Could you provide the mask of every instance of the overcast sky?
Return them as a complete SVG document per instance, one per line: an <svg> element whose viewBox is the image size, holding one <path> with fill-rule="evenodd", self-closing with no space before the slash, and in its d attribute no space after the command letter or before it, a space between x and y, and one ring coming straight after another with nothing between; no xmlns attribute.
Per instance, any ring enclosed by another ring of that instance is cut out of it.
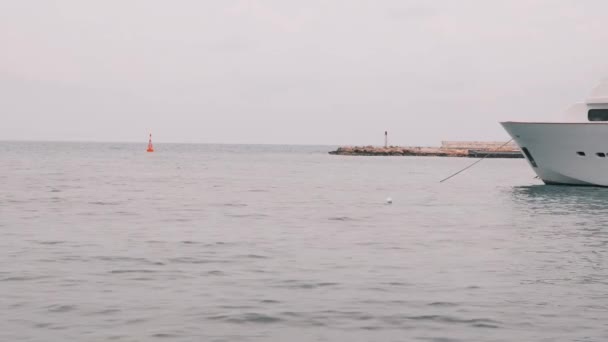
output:
<svg viewBox="0 0 608 342"><path fill-rule="evenodd" d="M148 130L153 132L157 143L174 142L312 144L382 144L384 130L388 130L392 144L413 145L437 145L442 140L508 140L498 122L502 120L540 120L554 117L574 102L583 100L592 88L608 74L608 30L605 26L608 0L441 1L415 0L308 0L304 1L176 0L0 0L0 140L145 141Z"/></svg>

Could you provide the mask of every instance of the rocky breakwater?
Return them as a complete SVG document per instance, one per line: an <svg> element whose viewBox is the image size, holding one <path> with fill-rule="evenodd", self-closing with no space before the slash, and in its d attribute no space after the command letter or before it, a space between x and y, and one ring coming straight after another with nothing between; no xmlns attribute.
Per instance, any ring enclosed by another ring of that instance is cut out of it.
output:
<svg viewBox="0 0 608 342"><path fill-rule="evenodd" d="M397 147L393 146L389 147L359 146L346 146L344 147L339 147L337 150L329 152L329 154L336 155L370 156L430 156L453 157L468 157L468 150L454 149L446 149L427 147Z"/></svg>
<svg viewBox="0 0 608 342"><path fill-rule="evenodd" d="M328 153L334 155L359 156L419 156L442 157L470 157L477 158L481 157L494 158L524 158L518 149L508 148L492 149L481 145L477 145L472 148L436 147L407 147L391 146L387 147L367 146L343 146L334 151Z"/></svg>

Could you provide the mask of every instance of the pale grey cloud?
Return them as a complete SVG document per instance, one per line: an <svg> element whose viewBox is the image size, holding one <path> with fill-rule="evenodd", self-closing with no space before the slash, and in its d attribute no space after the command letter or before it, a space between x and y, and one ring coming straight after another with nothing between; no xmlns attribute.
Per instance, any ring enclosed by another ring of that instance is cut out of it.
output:
<svg viewBox="0 0 608 342"><path fill-rule="evenodd" d="M395 144L435 144L444 139L507 139L497 122L506 119L544 119L555 115L573 102L582 100L593 86L608 73L607 31L603 27L603 15L608 9L608 3L600 1L545 0L527 1L355 1L187 1L135 0L85 1L73 0L7 1L0 1L0 103L0 139L107 140L138 141L151 129L159 140L201 142L369 144L382 142L382 131L388 129Z"/></svg>

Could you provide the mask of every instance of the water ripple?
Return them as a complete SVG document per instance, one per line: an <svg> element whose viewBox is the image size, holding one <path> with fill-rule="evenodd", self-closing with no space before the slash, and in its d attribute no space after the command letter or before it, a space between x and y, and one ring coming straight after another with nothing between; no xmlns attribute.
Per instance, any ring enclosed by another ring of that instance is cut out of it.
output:
<svg viewBox="0 0 608 342"><path fill-rule="evenodd" d="M125 269L123 270L113 270L109 271L109 273L114 274L118 274L137 273L157 273L159 272L155 270L145 269Z"/></svg>
<svg viewBox="0 0 608 342"><path fill-rule="evenodd" d="M13 282L31 281L44 279L51 278L48 276L8 276L10 277L0 278L0 281Z"/></svg>
<svg viewBox="0 0 608 342"><path fill-rule="evenodd" d="M47 308L49 312L58 313L66 313L71 311L76 310L76 306L72 305L50 305L52 306L48 306Z"/></svg>
<svg viewBox="0 0 608 342"><path fill-rule="evenodd" d="M283 321L281 318L264 314L258 313L242 313L244 314L230 315L221 315L209 316L208 319L213 320L218 320L227 322L231 323L242 324L252 323L253 324L266 324L277 323Z"/></svg>

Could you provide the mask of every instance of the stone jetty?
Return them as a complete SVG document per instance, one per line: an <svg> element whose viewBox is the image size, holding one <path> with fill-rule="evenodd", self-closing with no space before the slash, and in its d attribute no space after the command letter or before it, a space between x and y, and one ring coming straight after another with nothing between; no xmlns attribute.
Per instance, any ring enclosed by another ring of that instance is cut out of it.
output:
<svg viewBox="0 0 608 342"><path fill-rule="evenodd" d="M440 147L411 147L389 146L385 147L369 146L343 146L334 151L329 152L329 154L336 155L361 156L423 156L446 157L495 158L524 158L518 147L514 144L507 144L495 142L458 142L444 141Z"/></svg>

